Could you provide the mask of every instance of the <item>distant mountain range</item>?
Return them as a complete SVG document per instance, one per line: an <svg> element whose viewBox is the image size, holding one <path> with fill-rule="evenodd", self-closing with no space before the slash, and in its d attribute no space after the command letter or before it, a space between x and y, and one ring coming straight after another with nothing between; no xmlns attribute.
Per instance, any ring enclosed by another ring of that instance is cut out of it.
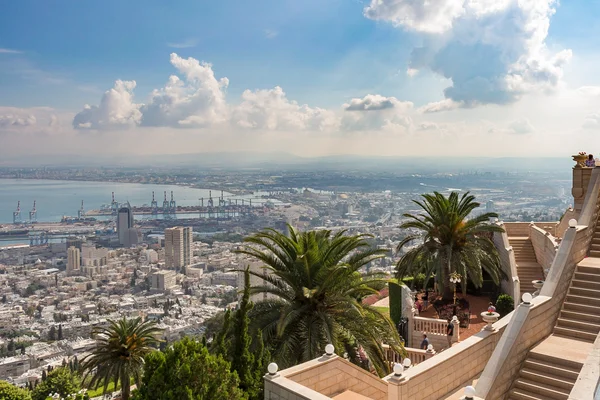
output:
<svg viewBox="0 0 600 400"><path fill-rule="evenodd" d="M25 158L21 156L13 158L6 157L0 162L0 166L31 167L47 166L94 167L107 166L122 167L189 167L235 169L251 168L293 170L376 170L405 171L414 173L425 172L463 172L467 170L488 171L524 171L531 170L560 171L564 172L575 164L569 157L527 158L513 157L497 158L475 157L381 157L350 155L337 155L321 157L302 157L287 153L273 152L220 152L191 154L135 156L111 155L90 157L85 155L36 155Z"/></svg>

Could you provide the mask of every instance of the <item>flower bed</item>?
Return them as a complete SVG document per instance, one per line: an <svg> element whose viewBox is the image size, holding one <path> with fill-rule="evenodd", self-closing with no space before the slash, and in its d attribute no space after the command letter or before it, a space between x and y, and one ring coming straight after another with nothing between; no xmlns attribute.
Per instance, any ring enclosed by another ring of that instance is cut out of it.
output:
<svg viewBox="0 0 600 400"><path fill-rule="evenodd" d="M469 302L465 299L461 298L457 299L457 304L450 303L444 302L441 298L437 298L433 303L433 305L438 315L438 318L447 320L451 318L456 315L459 321L459 326L462 328L468 328L470 321L470 311Z"/></svg>

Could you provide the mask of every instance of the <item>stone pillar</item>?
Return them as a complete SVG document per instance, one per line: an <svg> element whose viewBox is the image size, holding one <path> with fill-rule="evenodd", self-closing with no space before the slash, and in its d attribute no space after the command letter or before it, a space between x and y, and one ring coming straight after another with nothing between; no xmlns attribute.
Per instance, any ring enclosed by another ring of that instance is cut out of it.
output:
<svg viewBox="0 0 600 400"><path fill-rule="evenodd" d="M573 169L573 176L572 193L574 200L574 208L576 215L579 215L583 206L584 201L590 179L592 174L593 168L584 168L576 166Z"/></svg>

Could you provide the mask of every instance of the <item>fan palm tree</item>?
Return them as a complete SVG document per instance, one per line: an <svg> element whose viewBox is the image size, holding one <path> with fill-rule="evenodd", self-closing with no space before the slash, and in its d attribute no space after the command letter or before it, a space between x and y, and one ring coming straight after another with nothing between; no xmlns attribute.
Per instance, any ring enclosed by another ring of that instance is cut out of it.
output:
<svg viewBox="0 0 600 400"><path fill-rule="evenodd" d="M271 229L264 230L245 239L246 247L237 251L264 262L263 271L249 271L252 275L263 279L263 284L250 288L252 294L268 294L267 299L255 304L251 317L252 328L261 330L266 342L272 344L274 357L280 366L286 367L321 356L327 344L332 343L339 354L347 353L349 359L358 364L366 364L365 355L381 376L389 371L389 365L385 360L382 342L386 343L399 353L403 351L398 334L391 320L373 307L363 304L362 300L367 296L377 293L386 283L382 276L363 275L358 271L372 261L383 256L383 251L371 248L365 239L367 235L348 236L344 230L334 234L328 230L298 232L288 224L288 236Z"/></svg>
<svg viewBox="0 0 600 400"><path fill-rule="evenodd" d="M421 273L425 273L426 281L434 274L438 283L444 286L443 299L448 300L452 299L452 289L449 279L452 273L461 274L464 289L469 278L476 287L481 287L483 280L483 271L487 272L497 285L505 274L501 271L499 255L491 239L493 232L504 232L501 227L489 223L490 218L497 217L496 213L486 213L472 218L468 218L472 211L480 206L468 192L460 196L455 191L447 197L437 192L422 195L423 201L414 201L425 213L415 215L403 214L408 220L399 227L420 231L410 235L397 244L397 252L415 240L422 239L423 243L407 251L399 260L397 266L397 279Z"/></svg>
<svg viewBox="0 0 600 400"><path fill-rule="evenodd" d="M129 319L123 318L117 321L109 320L109 326L96 329L93 333L97 339L97 343L91 354L83 360L82 367L85 372L84 382L89 375L92 375L88 386L97 388L102 384L105 394L110 382L114 382L116 388L120 381L122 390L122 400L128 400L130 396L130 378L134 378L135 382L139 385L141 381L141 375L145 356L155 350L152 346L160 342L155 338L160 331L153 322L142 322L141 318Z"/></svg>

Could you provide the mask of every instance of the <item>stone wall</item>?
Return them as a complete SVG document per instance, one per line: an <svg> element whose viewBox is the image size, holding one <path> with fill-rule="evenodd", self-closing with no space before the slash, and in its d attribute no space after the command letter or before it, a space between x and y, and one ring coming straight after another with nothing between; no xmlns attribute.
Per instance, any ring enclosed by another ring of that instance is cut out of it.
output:
<svg viewBox="0 0 600 400"><path fill-rule="evenodd" d="M337 356L329 357L324 356L318 359L309 361L285 370L275 377L265 377L265 398L274 400L301 399L327 399L349 390L375 400L386 400L388 395L386 382L376 376Z"/></svg>
<svg viewBox="0 0 600 400"><path fill-rule="evenodd" d="M518 279L517 275L516 264L514 257L514 253L510 245L504 223L501 222L496 224L505 229L505 232L500 233L496 232L493 235L493 241L499 255L502 270L506 274L507 279L501 281L501 287L503 292L512 296L517 302L520 296L518 280L515 285L515 279Z"/></svg>
<svg viewBox="0 0 600 400"><path fill-rule="evenodd" d="M574 209L577 214L582 210L587 192L588 187L591 179L593 168L573 168L573 176L572 193L574 200Z"/></svg>
<svg viewBox="0 0 600 400"><path fill-rule="evenodd" d="M442 398L454 391L466 381L474 378L482 372L510 318L512 313L494 324L497 329L495 332L482 331L455 345L450 349L444 351L404 372L402 381L398 381L393 374L384 378L388 383L388 400L409 400L413 399L430 400Z"/></svg>
<svg viewBox="0 0 600 400"><path fill-rule="evenodd" d="M544 270L550 268L555 257L558 246L554 237L548 232L543 230L536 225L530 227L530 234L529 234L535 253L537 260Z"/></svg>

